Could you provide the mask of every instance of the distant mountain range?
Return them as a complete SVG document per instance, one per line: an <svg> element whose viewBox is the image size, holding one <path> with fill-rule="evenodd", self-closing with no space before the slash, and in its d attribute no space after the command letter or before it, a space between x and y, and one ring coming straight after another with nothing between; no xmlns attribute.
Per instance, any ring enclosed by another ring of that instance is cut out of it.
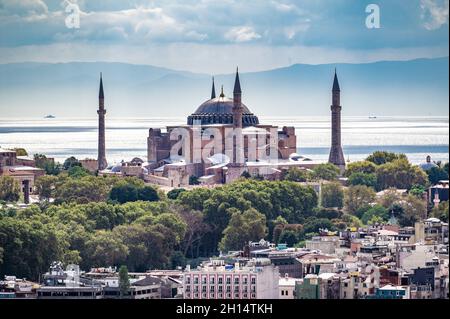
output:
<svg viewBox="0 0 450 319"><path fill-rule="evenodd" d="M193 112L203 102L209 98L211 90L211 75L179 71L145 65L97 62L73 62L56 64L36 63L0 64L0 117L41 117L50 114L60 117L96 117L99 73L103 72L106 105L109 117L149 117L186 116ZM448 115L449 83L449 59L445 58L421 59L409 61L391 61L361 64L335 64L313 65L298 64L283 68L259 72L245 73L245 66L241 66L241 81L243 92L243 102L256 114L262 116L305 116L329 114L332 81L335 67L337 68L342 94L343 116L434 115ZM217 95L223 83L226 96L232 96L234 73L232 69L229 74L215 75Z"/></svg>

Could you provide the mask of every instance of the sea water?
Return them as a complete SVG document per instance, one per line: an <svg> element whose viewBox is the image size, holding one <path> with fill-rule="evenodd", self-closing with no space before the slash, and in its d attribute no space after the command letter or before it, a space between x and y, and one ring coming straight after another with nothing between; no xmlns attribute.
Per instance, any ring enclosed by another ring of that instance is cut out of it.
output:
<svg viewBox="0 0 450 319"><path fill-rule="evenodd" d="M346 160L355 161L363 159L376 150L382 150L405 153L411 162L416 163L424 162L427 155L431 156L434 161L449 161L449 117L404 117L343 117L342 122L342 143ZM72 156L82 159L87 158L97 158L97 119L64 118L44 119L23 118L19 119L0 118L0 147L5 148L21 147L26 149L30 155L40 153L60 161ZM130 160L135 157L146 159L148 128L164 128L168 125L176 125L185 124L185 118L110 118L106 117L106 138L107 158L109 163L117 163L123 160ZM281 126L294 126L296 130L298 153L315 160L327 160L331 140L330 117L260 117L261 124L271 124Z"/></svg>

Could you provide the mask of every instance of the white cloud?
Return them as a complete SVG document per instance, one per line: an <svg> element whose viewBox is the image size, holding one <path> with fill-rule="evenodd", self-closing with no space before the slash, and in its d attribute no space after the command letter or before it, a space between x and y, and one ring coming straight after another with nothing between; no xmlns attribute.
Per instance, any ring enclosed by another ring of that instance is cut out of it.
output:
<svg viewBox="0 0 450 319"><path fill-rule="evenodd" d="M445 24L448 24L449 18L449 0L445 0L441 1L437 0L421 0L420 4L422 11L421 19L424 21L423 26L428 30L434 30L438 29Z"/></svg>
<svg viewBox="0 0 450 319"><path fill-rule="evenodd" d="M48 13L48 8L45 2L41 0L3 0L0 4L0 15L12 14L22 16L37 15L44 14Z"/></svg>
<svg viewBox="0 0 450 319"><path fill-rule="evenodd" d="M246 26L242 26L238 27L235 27L231 28L228 32L225 33L225 38L230 41L235 42L241 43L242 42L247 42L253 40L260 39L261 35L255 32L255 31L252 27Z"/></svg>

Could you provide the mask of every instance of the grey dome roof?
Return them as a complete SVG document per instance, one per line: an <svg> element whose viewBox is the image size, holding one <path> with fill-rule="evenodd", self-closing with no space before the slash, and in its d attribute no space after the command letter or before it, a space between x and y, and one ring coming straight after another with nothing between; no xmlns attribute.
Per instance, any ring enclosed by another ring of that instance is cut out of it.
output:
<svg viewBox="0 0 450 319"><path fill-rule="evenodd" d="M195 112L188 117L188 125L193 125L194 120L201 121L201 125L210 124L233 124L233 99L223 96L219 96L219 97L211 99L205 102L199 106ZM252 113L250 111L246 105L242 104L243 110L243 126L255 125L259 124L259 119Z"/></svg>
<svg viewBox="0 0 450 319"><path fill-rule="evenodd" d="M233 99L226 97L216 97L218 98L211 99L205 102L198 107L194 114L203 114L208 113L219 114L228 113L232 114L233 103ZM243 113L246 114L250 113L249 109L243 103L242 105L243 109Z"/></svg>
<svg viewBox="0 0 450 319"><path fill-rule="evenodd" d="M422 170L426 171L429 170L434 167L438 167L439 166L434 163L429 163L427 162L419 164L419 167L423 169Z"/></svg>

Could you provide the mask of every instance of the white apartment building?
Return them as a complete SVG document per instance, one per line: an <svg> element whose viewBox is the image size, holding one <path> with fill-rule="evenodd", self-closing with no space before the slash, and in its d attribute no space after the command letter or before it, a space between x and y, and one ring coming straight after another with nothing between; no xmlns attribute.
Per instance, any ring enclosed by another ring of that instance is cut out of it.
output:
<svg viewBox="0 0 450 319"><path fill-rule="evenodd" d="M191 269L187 267L183 276L183 285L184 289L183 294L183 299L278 299L279 293L279 270L267 259L260 258L250 260L244 265L237 263L233 265L226 265L223 260L212 260L196 269Z"/></svg>

